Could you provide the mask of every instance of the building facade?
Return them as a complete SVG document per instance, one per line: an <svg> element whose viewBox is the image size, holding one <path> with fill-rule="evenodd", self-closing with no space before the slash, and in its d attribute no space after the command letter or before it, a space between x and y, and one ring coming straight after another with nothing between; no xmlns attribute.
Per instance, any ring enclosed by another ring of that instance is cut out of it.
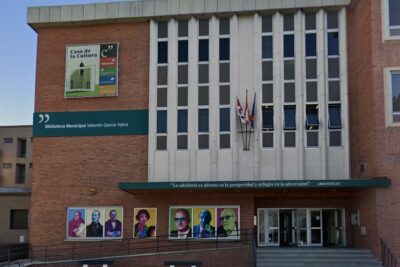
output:
<svg viewBox="0 0 400 267"><path fill-rule="evenodd" d="M1 166L0 171L0 207L2 216L0 220L1 230L0 235L2 244L23 243L28 242L28 215L30 202L31 186L32 160L32 126L0 126L0 162Z"/></svg>
<svg viewBox="0 0 400 267"><path fill-rule="evenodd" d="M257 229L257 246L334 246L371 248L379 257L381 238L390 244L395 252L399 253L397 224L399 203L397 185L399 165L398 97L399 93L397 43L400 10L398 1L389 0L375 1L242 1L236 0L202 1L145 0L100 4L28 8L28 24L39 34L34 129L34 161L30 230L31 241L34 246L73 241L102 240L168 235L171 243L182 237L194 241L215 239L237 240L244 229ZM208 234L204 237L197 231L203 216L208 217ZM147 217L149 231L141 231L140 215ZM107 231L107 224L112 222L114 231ZM116 229L115 215L120 222L120 229Z"/></svg>

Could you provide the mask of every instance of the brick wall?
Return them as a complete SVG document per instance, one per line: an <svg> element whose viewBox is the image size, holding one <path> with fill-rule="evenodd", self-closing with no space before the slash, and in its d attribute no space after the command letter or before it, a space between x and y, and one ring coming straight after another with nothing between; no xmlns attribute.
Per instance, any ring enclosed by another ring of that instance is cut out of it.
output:
<svg viewBox="0 0 400 267"><path fill-rule="evenodd" d="M392 181L391 188L371 190L361 195L356 202L360 210L361 224L367 227L367 236L360 236L359 231L355 231L355 244L360 246L373 248L376 254L380 254L379 245L379 238L382 237L399 256L400 254L400 231L398 224L400 217L400 127L385 127L385 120L384 97L385 92L384 83L384 67L400 67L400 43L396 41L382 41L382 14L381 1L367 0L369 1L354 1L348 11L348 44L349 66L349 86L351 138L352 177L363 177L367 178L379 176L388 176ZM367 164L365 172L360 172L359 165L362 161Z"/></svg>

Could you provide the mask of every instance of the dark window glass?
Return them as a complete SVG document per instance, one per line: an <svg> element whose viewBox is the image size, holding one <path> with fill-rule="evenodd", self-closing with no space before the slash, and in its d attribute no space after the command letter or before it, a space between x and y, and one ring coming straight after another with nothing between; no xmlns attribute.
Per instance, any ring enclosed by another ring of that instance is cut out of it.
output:
<svg viewBox="0 0 400 267"><path fill-rule="evenodd" d="M228 85L222 85L224 86L220 86L219 98L220 104L221 105L229 105L230 103L230 86Z"/></svg>
<svg viewBox="0 0 400 267"><path fill-rule="evenodd" d="M284 35L284 57L286 58L290 58L294 57L294 35Z"/></svg>
<svg viewBox="0 0 400 267"><path fill-rule="evenodd" d="M177 138L177 149L186 149L188 148L187 143L188 145L188 136L186 135L178 135Z"/></svg>
<svg viewBox="0 0 400 267"><path fill-rule="evenodd" d="M207 109L199 109L198 112L198 131L201 132L209 132L209 110Z"/></svg>
<svg viewBox="0 0 400 267"><path fill-rule="evenodd" d="M294 106L285 106L284 109L284 130L292 130L296 129L296 107Z"/></svg>
<svg viewBox="0 0 400 267"><path fill-rule="evenodd" d="M158 88L157 91L157 107L166 107L167 105L167 88Z"/></svg>
<svg viewBox="0 0 400 267"><path fill-rule="evenodd" d="M334 29L338 28L338 13L336 12L328 12L327 15L327 21L328 29Z"/></svg>
<svg viewBox="0 0 400 267"><path fill-rule="evenodd" d="M328 61L328 77L331 78L339 78L339 58L329 58Z"/></svg>
<svg viewBox="0 0 400 267"><path fill-rule="evenodd" d="M262 133L262 139L263 137L262 143L263 141L263 147L273 147L273 132L264 132L266 133Z"/></svg>
<svg viewBox="0 0 400 267"><path fill-rule="evenodd" d="M316 28L316 14L314 13L307 13L305 16L305 26L306 30L315 30Z"/></svg>
<svg viewBox="0 0 400 267"><path fill-rule="evenodd" d="M329 129L341 129L342 127L341 120L341 116L340 105L329 105Z"/></svg>
<svg viewBox="0 0 400 267"><path fill-rule="evenodd" d="M178 42L178 62L188 62L188 40L181 40L179 41Z"/></svg>
<svg viewBox="0 0 400 267"><path fill-rule="evenodd" d="M230 131L230 108L220 108L220 131Z"/></svg>
<svg viewBox="0 0 400 267"><path fill-rule="evenodd" d="M203 19L205 20L199 20L199 36L208 36L209 34L209 20L207 19Z"/></svg>
<svg viewBox="0 0 400 267"><path fill-rule="evenodd" d="M285 60L284 63L284 79L287 80L294 80L295 78L295 64L294 60Z"/></svg>
<svg viewBox="0 0 400 267"><path fill-rule="evenodd" d="M178 110L177 128L178 133L186 133L188 128L188 110Z"/></svg>
<svg viewBox="0 0 400 267"><path fill-rule="evenodd" d="M198 91L198 104L199 106L204 105L209 105L209 90L208 86L199 86Z"/></svg>
<svg viewBox="0 0 400 267"><path fill-rule="evenodd" d="M4 143L4 144L11 143L13 143L13 138L5 138L3 139Z"/></svg>
<svg viewBox="0 0 400 267"><path fill-rule="evenodd" d="M220 69L219 67L220 73L219 71L220 77L220 82L229 82L230 80L230 64L228 63L220 63Z"/></svg>
<svg viewBox="0 0 400 267"><path fill-rule="evenodd" d="M341 131L330 131L329 134L329 140L330 146L341 146Z"/></svg>
<svg viewBox="0 0 400 267"><path fill-rule="evenodd" d="M272 16L263 16L262 19L262 32L272 32Z"/></svg>
<svg viewBox="0 0 400 267"><path fill-rule="evenodd" d="M391 78L392 76L392 100L393 112L400 112L400 73L392 73Z"/></svg>
<svg viewBox="0 0 400 267"><path fill-rule="evenodd" d="M296 145L296 133L294 132L285 132L284 135L284 146L287 147L295 147Z"/></svg>
<svg viewBox="0 0 400 267"><path fill-rule="evenodd" d="M21 158L25 158L26 156L26 141L27 140L18 138L18 157Z"/></svg>
<svg viewBox="0 0 400 267"><path fill-rule="evenodd" d="M400 0L389 0L389 16L390 26L396 26L400 25Z"/></svg>
<svg viewBox="0 0 400 267"><path fill-rule="evenodd" d="M262 39L262 58L272 58L273 56L273 47L272 36L263 36Z"/></svg>
<svg viewBox="0 0 400 267"><path fill-rule="evenodd" d="M220 18L219 21L219 31L220 35L222 35L229 34L230 32L230 19L228 18Z"/></svg>
<svg viewBox="0 0 400 267"><path fill-rule="evenodd" d="M188 36L188 21L179 21L178 28L178 37L184 37Z"/></svg>
<svg viewBox="0 0 400 267"><path fill-rule="evenodd" d="M167 148L167 136L157 136L157 150L166 150Z"/></svg>
<svg viewBox="0 0 400 267"><path fill-rule="evenodd" d="M199 62L205 62L209 61L209 40L207 39L203 39L199 40L199 55L198 53L199 58Z"/></svg>
<svg viewBox="0 0 400 267"><path fill-rule="evenodd" d="M306 101L309 102L317 102L318 100L317 83L318 82L307 82L306 85Z"/></svg>
<svg viewBox="0 0 400 267"><path fill-rule="evenodd" d="M178 84L188 84L188 65L178 65Z"/></svg>
<svg viewBox="0 0 400 267"><path fill-rule="evenodd" d="M199 149L208 149L209 147L209 135L207 134L202 134L198 136L198 141Z"/></svg>
<svg viewBox="0 0 400 267"><path fill-rule="evenodd" d="M168 66L159 66L157 72L157 84L160 85L167 85L168 71Z"/></svg>
<svg viewBox="0 0 400 267"><path fill-rule="evenodd" d="M18 209L20 210L10 210L10 229L28 229L28 210L22 209Z"/></svg>
<svg viewBox="0 0 400 267"><path fill-rule="evenodd" d="M273 130L274 128L274 116L273 107L267 107L263 106L262 109L262 124L263 130Z"/></svg>
<svg viewBox="0 0 400 267"><path fill-rule="evenodd" d="M230 148L230 134L220 134L220 148Z"/></svg>
<svg viewBox="0 0 400 267"><path fill-rule="evenodd" d="M158 110L157 113L157 133L167 133L167 111L163 110Z"/></svg>
<svg viewBox="0 0 400 267"><path fill-rule="evenodd" d="M168 63L168 42L164 41L166 42L158 42L158 63L160 64L164 63Z"/></svg>
<svg viewBox="0 0 400 267"><path fill-rule="evenodd" d="M307 147L317 147L318 145L318 138L319 134L318 131L308 131L307 134Z"/></svg>
<svg viewBox="0 0 400 267"><path fill-rule="evenodd" d="M314 33L309 33L311 34L306 34L306 56L308 57L312 56L316 56L317 54L317 49L316 34Z"/></svg>
<svg viewBox="0 0 400 267"><path fill-rule="evenodd" d="M219 41L219 60L229 60L230 58L230 39L228 38L221 38Z"/></svg>
<svg viewBox="0 0 400 267"><path fill-rule="evenodd" d="M328 35L328 55L339 55L339 39L338 32L329 32Z"/></svg>
<svg viewBox="0 0 400 267"><path fill-rule="evenodd" d="M288 14L284 15L284 31L294 31L294 15L292 14Z"/></svg>
<svg viewBox="0 0 400 267"><path fill-rule="evenodd" d="M307 106L306 109L306 128L309 130L313 129L317 129L319 125L318 113L318 109L317 106Z"/></svg>
<svg viewBox="0 0 400 267"><path fill-rule="evenodd" d="M262 62L262 80L265 81L272 81L273 79L273 62L271 61L266 61Z"/></svg>
<svg viewBox="0 0 400 267"><path fill-rule="evenodd" d="M262 102L265 103L273 103L273 84L263 84L262 87Z"/></svg>
<svg viewBox="0 0 400 267"><path fill-rule="evenodd" d="M158 38L167 38L168 36L168 26L167 22L159 22L158 25Z"/></svg>
<svg viewBox="0 0 400 267"><path fill-rule="evenodd" d="M178 106L188 106L188 88L186 87L179 87L178 90Z"/></svg>
<svg viewBox="0 0 400 267"><path fill-rule="evenodd" d="M317 77L317 60L315 59L306 59L306 79L316 79Z"/></svg>
<svg viewBox="0 0 400 267"><path fill-rule="evenodd" d="M209 71L208 64L199 64L198 71L198 75L199 83L208 83L209 81Z"/></svg>
<svg viewBox="0 0 400 267"><path fill-rule="evenodd" d="M25 165L23 164L16 164L16 182L17 184L21 184L25 183Z"/></svg>
<svg viewBox="0 0 400 267"><path fill-rule="evenodd" d="M329 81L329 101L340 101L340 81Z"/></svg>
<svg viewBox="0 0 400 267"><path fill-rule="evenodd" d="M295 83L285 83L284 86L284 102L288 103L293 102L295 102Z"/></svg>

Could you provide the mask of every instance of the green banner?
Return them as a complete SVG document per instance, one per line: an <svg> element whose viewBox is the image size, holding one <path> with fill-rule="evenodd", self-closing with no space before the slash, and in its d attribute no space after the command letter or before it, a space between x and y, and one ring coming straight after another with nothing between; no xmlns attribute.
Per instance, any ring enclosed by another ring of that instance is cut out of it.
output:
<svg viewBox="0 0 400 267"><path fill-rule="evenodd" d="M216 182L212 181L208 182L147 182L149 183L141 182L119 183L119 188L126 191L135 190L168 190L175 189L179 190L192 189L196 189L200 190L205 189L297 189L306 188L311 189L334 188L359 188L382 187L389 187L391 182L387 177L379 177L381 178L365 179L321 180L295 180L261 181L220 181Z"/></svg>
<svg viewBox="0 0 400 267"><path fill-rule="evenodd" d="M91 111L69 112L38 112L34 113L33 124L33 137L72 136L94 136L117 135L148 135L148 110L115 110L113 111Z"/></svg>

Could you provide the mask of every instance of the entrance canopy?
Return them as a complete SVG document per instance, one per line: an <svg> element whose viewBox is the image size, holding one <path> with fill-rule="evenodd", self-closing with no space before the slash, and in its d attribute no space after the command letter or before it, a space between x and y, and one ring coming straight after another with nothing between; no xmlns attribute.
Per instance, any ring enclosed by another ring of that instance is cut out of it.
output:
<svg viewBox="0 0 400 267"><path fill-rule="evenodd" d="M280 190L317 189L351 189L356 190L379 187L386 188L390 186L391 182L389 178L385 177L378 177L370 179L359 179L337 180L288 180L254 181L213 181L191 182L127 182L119 183L119 189L132 194L150 191L173 191L177 190L184 191L232 191L230 190L251 191Z"/></svg>

